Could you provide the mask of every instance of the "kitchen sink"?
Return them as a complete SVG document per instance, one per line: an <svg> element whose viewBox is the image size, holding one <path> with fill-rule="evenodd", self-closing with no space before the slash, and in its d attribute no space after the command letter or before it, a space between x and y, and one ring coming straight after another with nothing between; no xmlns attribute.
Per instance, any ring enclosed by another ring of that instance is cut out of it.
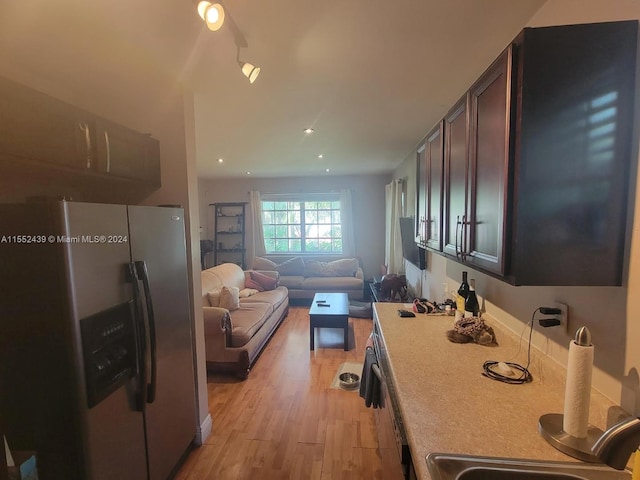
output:
<svg viewBox="0 0 640 480"><path fill-rule="evenodd" d="M627 471L620 471L603 464L597 464L570 462L561 462L478 456L440 453L432 453L426 456L427 464L432 480L577 480L631 480L631 474Z"/></svg>

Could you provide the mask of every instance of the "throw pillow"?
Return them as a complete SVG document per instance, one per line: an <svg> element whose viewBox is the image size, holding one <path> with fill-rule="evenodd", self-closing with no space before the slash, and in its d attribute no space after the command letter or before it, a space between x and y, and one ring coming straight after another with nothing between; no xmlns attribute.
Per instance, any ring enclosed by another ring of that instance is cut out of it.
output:
<svg viewBox="0 0 640 480"><path fill-rule="evenodd" d="M245 279L245 287L249 289L254 289L260 292L265 290L264 288L261 284L249 277L248 279Z"/></svg>
<svg viewBox="0 0 640 480"><path fill-rule="evenodd" d="M332 272L332 276L354 276L359 266L358 259L354 258L346 258L333 261L328 263L329 270Z"/></svg>
<svg viewBox="0 0 640 480"><path fill-rule="evenodd" d="M276 289L278 281L277 279L263 273L252 271L251 274L251 279L262 287L264 291Z"/></svg>
<svg viewBox="0 0 640 480"><path fill-rule="evenodd" d="M259 292L259 290L258 289L250 288L244 288L239 291L239 297L240 299L245 298L247 298Z"/></svg>
<svg viewBox="0 0 640 480"><path fill-rule="evenodd" d="M239 308L239 287L228 287L224 286L226 287L222 287L220 294L220 302L219 306L228 310L231 311L235 310Z"/></svg>
<svg viewBox="0 0 640 480"><path fill-rule="evenodd" d="M266 258L262 257L255 257L253 264L253 269L255 270L276 271L277 264L270 260Z"/></svg>
<svg viewBox="0 0 640 480"><path fill-rule="evenodd" d="M302 257L295 257L286 261L281 264L276 266L276 270L282 275L300 276L304 276L304 262Z"/></svg>
<svg viewBox="0 0 640 480"><path fill-rule="evenodd" d="M305 263L305 277L322 277L331 276L328 267L328 263L312 260L306 260Z"/></svg>
<svg viewBox="0 0 640 480"><path fill-rule="evenodd" d="M217 288L213 290L208 292L208 297L209 303L211 307L218 307L220 303L220 298L221 288Z"/></svg>
<svg viewBox="0 0 640 480"><path fill-rule="evenodd" d="M329 262L322 262L311 260L305 261L305 266L306 276L311 277L354 277L359 265L358 260L354 258L349 259L341 259Z"/></svg>

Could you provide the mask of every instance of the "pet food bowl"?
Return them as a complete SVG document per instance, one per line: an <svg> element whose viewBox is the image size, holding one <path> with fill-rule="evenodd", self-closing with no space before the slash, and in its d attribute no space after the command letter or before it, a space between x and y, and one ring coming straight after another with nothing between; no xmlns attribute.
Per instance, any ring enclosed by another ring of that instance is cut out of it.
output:
<svg viewBox="0 0 640 480"><path fill-rule="evenodd" d="M349 372L339 374L339 379L340 387L344 389L351 390L357 388L360 382L360 378L357 374Z"/></svg>

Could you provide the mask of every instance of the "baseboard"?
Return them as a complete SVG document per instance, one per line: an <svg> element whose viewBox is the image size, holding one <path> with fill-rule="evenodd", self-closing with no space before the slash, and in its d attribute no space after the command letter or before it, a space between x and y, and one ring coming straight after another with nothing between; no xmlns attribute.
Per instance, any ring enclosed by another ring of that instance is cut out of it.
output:
<svg viewBox="0 0 640 480"><path fill-rule="evenodd" d="M199 446L203 445L205 441L209 436L212 432L212 418L209 413L207 416L197 429L196 435L194 443Z"/></svg>

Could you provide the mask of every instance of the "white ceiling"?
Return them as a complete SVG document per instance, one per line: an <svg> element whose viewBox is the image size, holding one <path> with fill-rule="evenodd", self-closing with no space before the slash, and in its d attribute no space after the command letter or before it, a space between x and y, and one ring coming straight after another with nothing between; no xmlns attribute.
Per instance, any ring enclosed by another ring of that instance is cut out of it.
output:
<svg viewBox="0 0 640 480"><path fill-rule="evenodd" d="M324 175L327 167L331 174L388 173L410 155L417 143L521 29L544 2L539 0L397 0L388 3L377 0L333 0L319 1L297 0L223 0L223 4L247 40L248 48L241 49L241 58L263 68L253 86L242 76L237 65L233 31L225 25L219 32L202 31L202 48L193 69L196 109L196 128L198 171L201 177L240 176L249 171L255 176L275 176ZM304 136L303 129L309 125L316 130L311 136Z"/></svg>
<svg viewBox="0 0 640 480"><path fill-rule="evenodd" d="M253 86L243 77L237 64L234 34L229 21L217 32L209 32L199 18L192 0L35 0L25 1L10 0L0 3L0 57L4 62L27 65L24 52L29 50L30 69L46 70L73 91L75 81L113 81L113 75L104 75L108 64L125 55L130 63L143 56L181 79L194 93L196 124L196 154L199 176L210 178L245 176L248 170L255 177L298 176L331 175L389 172L410 155L417 143L539 9L545 0L373 0L221 0L248 44L240 52L240 58L260 66L262 71ZM139 82L123 70L120 81ZM302 132L308 125L316 130L310 137Z"/></svg>

